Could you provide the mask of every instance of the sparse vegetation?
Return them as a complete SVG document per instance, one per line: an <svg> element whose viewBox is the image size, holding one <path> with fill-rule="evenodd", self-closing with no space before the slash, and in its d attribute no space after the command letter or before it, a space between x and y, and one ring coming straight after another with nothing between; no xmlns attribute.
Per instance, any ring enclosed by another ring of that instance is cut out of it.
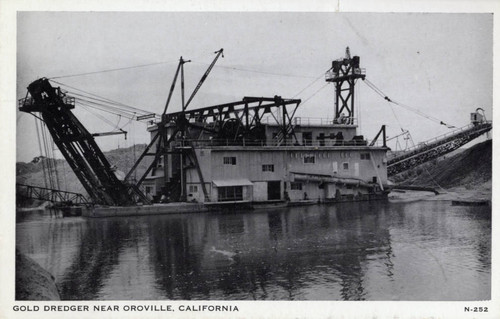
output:
<svg viewBox="0 0 500 319"><path fill-rule="evenodd" d="M28 163L20 162L16 163L16 182L34 186L45 187L43 168L44 161L48 160L45 158L38 157ZM135 146L135 153L134 146L112 150L104 153L111 165L116 165L119 171L127 173L144 150L147 144L139 144ZM61 159L56 161L58 179L61 190L86 194L85 190L68 164L65 160ZM137 170L137 175L141 176L145 171L152 160L151 156L146 158L140 165Z"/></svg>

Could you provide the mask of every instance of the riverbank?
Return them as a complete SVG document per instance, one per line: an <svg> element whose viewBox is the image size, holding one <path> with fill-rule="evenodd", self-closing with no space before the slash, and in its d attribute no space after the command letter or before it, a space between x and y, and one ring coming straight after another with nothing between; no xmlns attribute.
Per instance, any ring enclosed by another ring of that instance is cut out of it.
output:
<svg viewBox="0 0 500 319"><path fill-rule="evenodd" d="M15 294L16 300L61 300L54 278L51 274L30 258L16 250L16 275L15 282L16 290Z"/></svg>
<svg viewBox="0 0 500 319"><path fill-rule="evenodd" d="M435 188L439 192L438 196L431 192L408 191L400 192L392 192L389 196L389 200L394 201L402 202L419 201L417 200L446 201L458 200L467 201L479 201L492 200L492 184L490 180L474 187L466 187L462 186L445 189L443 188Z"/></svg>

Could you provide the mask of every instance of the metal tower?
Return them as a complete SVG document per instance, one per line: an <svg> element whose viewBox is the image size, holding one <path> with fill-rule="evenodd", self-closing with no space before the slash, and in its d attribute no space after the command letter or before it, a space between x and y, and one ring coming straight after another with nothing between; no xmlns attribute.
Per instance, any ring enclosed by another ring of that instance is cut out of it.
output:
<svg viewBox="0 0 500 319"><path fill-rule="evenodd" d="M365 74L364 69L359 68L360 60L359 56L353 56L351 59L349 47L346 47L346 57L332 62L332 68L326 72L326 81L329 82L335 83L336 96L335 99L335 116L334 123L339 124L347 124L354 125L355 123L354 102L354 89L356 80L360 78L365 79Z"/></svg>

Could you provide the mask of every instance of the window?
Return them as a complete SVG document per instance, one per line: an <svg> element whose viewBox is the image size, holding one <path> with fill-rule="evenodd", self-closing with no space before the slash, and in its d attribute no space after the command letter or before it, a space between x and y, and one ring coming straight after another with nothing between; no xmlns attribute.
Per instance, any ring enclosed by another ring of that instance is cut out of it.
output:
<svg viewBox="0 0 500 319"><path fill-rule="evenodd" d="M360 153L360 156L363 161L363 159L366 160L370 160L370 153Z"/></svg>
<svg viewBox="0 0 500 319"><path fill-rule="evenodd" d="M302 183L298 182L291 182L290 185L290 189L293 190L302 190Z"/></svg>
<svg viewBox="0 0 500 319"><path fill-rule="evenodd" d="M146 186L145 188L145 192L146 194L151 193L152 193L152 187L150 186Z"/></svg>
<svg viewBox="0 0 500 319"><path fill-rule="evenodd" d="M242 186L229 186L227 187L218 187L218 201L232 201L243 200L243 197Z"/></svg>
<svg viewBox="0 0 500 319"><path fill-rule="evenodd" d="M346 170L350 169L349 168L349 163L347 162L345 162L341 165L343 165L343 169Z"/></svg>
<svg viewBox="0 0 500 319"><path fill-rule="evenodd" d="M236 157L224 157L223 159L223 163L229 165L236 165Z"/></svg>
<svg viewBox="0 0 500 319"><path fill-rule="evenodd" d="M313 155L305 155L303 159L303 163L306 164L314 164L315 162L315 156Z"/></svg>
<svg viewBox="0 0 500 319"><path fill-rule="evenodd" d="M189 185L189 193L197 193L198 191L198 186L196 185Z"/></svg>
<svg viewBox="0 0 500 319"><path fill-rule="evenodd" d="M262 166L262 171L265 172L274 172L274 165L272 164L265 164L263 165Z"/></svg>

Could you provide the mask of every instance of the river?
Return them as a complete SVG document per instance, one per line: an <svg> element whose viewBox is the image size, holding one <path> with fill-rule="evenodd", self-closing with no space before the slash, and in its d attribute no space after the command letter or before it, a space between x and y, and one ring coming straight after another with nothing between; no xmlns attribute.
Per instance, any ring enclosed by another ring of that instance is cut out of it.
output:
<svg viewBox="0 0 500 319"><path fill-rule="evenodd" d="M485 300L491 298L491 207L453 207L449 201L417 201L413 202L366 202L229 213L215 213L92 219L77 217L65 217L45 211L17 214L16 243L19 250L33 259L53 275L64 300L150 300L167 299L200 300L417 300L425 301L444 300Z"/></svg>

